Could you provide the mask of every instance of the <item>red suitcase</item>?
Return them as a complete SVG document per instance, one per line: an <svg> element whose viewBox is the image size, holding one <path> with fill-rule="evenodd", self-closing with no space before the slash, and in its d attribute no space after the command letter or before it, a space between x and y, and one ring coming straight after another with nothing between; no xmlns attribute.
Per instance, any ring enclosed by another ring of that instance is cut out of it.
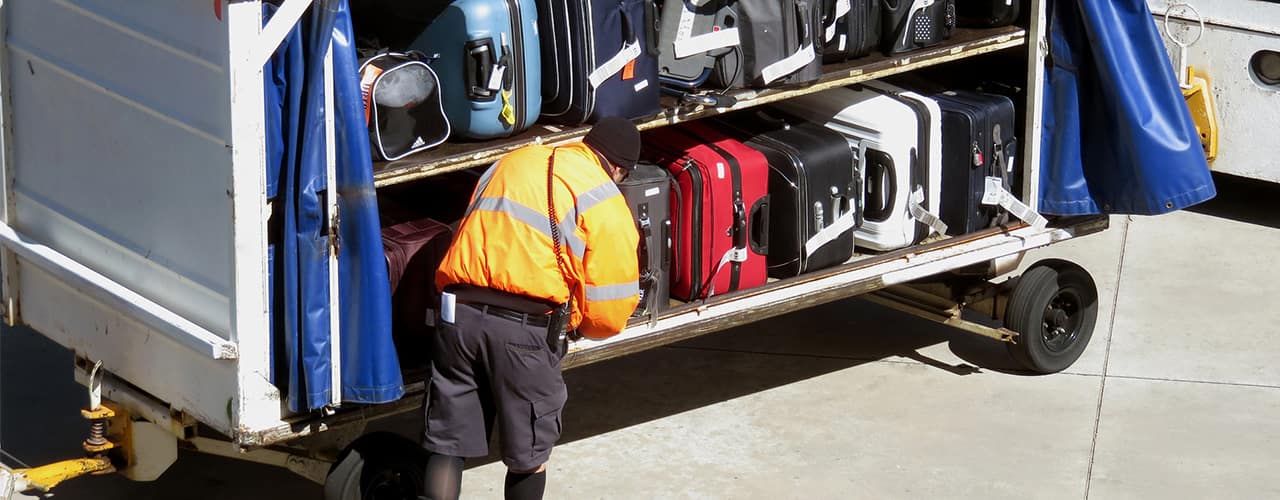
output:
<svg viewBox="0 0 1280 500"><path fill-rule="evenodd" d="M763 285L767 277L766 259L768 239L768 164L763 154L706 125L693 122L679 126L658 128L645 133L643 157L671 172L678 189L673 189L672 231L675 236L671 278L671 297L687 301Z"/></svg>
<svg viewBox="0 0 1280 500"><path fill-rule="evenodd" d="M435 273L452 240L452 232L448 226L428 218L418 218L396 223L382 228L382 238L388 269L392 299L392 331L402 367L416 367L425 365L430 358L429 340L434 331L434 311L439 308L439 293L435 288Z"/></svg>

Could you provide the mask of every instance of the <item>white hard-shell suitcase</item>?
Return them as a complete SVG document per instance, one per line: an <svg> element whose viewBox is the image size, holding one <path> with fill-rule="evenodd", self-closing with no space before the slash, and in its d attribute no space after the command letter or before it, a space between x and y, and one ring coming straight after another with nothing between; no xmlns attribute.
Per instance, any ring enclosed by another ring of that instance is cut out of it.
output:
<svg viewBox="0 0 1280 500"><path fill-rule="evenodd" d="M774 105L793 115L822 124L845 135L855 150L864 180L864 223L854 234L856 246L876 251L894 250L917 243L934 233L945 234L946 227L937 216L939 206L941 167L941 112L936 102L925 96L881 82L869 82L847 88L837 88L784 100Z"/></svg>

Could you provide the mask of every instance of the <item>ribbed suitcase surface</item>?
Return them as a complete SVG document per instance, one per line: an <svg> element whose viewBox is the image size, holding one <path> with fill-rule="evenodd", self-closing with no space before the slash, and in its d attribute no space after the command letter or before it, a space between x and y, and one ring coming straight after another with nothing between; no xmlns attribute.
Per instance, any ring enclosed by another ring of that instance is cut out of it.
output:
<svg viewBox="0 0 1280 500"><path fill-rule="evenodd" d="M881 37L881 0L825 0L823 35L824 44L823 61L829 63L841 62L866 55L879 46Z"/></svg>
<svg viewBox="0 0 1280 500"><path fill-rule="evenodd" d="M544 102L543 115L551 121L568 124L592 123L608 115L632 119L650 116L659 111L658 42L656 35L657 13L652 0L537 0L541 15L542 52L547 65L543 68Z"/></svg>

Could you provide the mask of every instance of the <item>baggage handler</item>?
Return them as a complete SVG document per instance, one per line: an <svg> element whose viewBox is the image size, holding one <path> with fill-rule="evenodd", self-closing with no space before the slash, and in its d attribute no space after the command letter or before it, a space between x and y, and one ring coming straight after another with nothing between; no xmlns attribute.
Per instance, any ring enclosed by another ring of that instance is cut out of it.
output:
<svg viewBox="0 0 1280 500"><path fill-rule="evenodd" d="M556 147L530 145L506 155L481 177L455 238L436 275L437 288L443 291L439 326L433 342L433 364L425 415L424 446L430 453L425 478L427 497L437 500L459 498L464 457L487 456L489 437L496 423L503 462L508 466L504 493L507 499L541 499L546 485L546 464L561 433L561 413L568 395L559 367L571 337L606 338L621 331L638 304L638 237L630 209L616 186L634 167L640 151L639 132L628 120L606 118L595 125L581 143ZM548 204L548 191L553 191L554 204Z"/></svg>

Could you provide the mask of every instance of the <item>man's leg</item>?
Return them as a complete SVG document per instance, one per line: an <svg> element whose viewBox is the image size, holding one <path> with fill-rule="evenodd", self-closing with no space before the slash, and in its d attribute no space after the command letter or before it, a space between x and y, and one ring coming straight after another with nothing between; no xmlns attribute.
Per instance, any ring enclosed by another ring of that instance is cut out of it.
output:
<svg viewBox="0 0 1280 500"><path fill-rule="evenodd" d="M455 323L440 322L433 340L432 371L424 419L424 448L430 453L424 479L426 495L433 500L456 500L460 493L463 464L463 457L484 456L488 453L488 424L493 418L493 409L488 402L487 374L476 374L473 365L478 356L482 356L483 346L479 345L482 320L479 310L460 304L455 311Z"/></svg>
<svg viewBox="0 0 1280 500"><path fill-rule="evenodd" d="M464 462L464 458L437 454L431 454L428 460L424 481L425 481L424 490L428 500L454 500L459 499Z"/></svg>
<svg viewBox="0 0 1280 500"><path fill-rule="evenodd" d="M512 500L542 499L546 484L546 463L561 432L561 413L568 396L560 370L562 352L547 345L547 329L508 321L492 321L485 325L491 364L488 368L497 410L499 435L504 463L509 469L505 484L506 498Z"/></svg>
<svg viewBox="0 0 1280 500"><path fill-rule="evenodd" d="M546 463L533 471L517 471L509 469L506 475L504 490L505 500L542 500L546 484Z"/></svg>

